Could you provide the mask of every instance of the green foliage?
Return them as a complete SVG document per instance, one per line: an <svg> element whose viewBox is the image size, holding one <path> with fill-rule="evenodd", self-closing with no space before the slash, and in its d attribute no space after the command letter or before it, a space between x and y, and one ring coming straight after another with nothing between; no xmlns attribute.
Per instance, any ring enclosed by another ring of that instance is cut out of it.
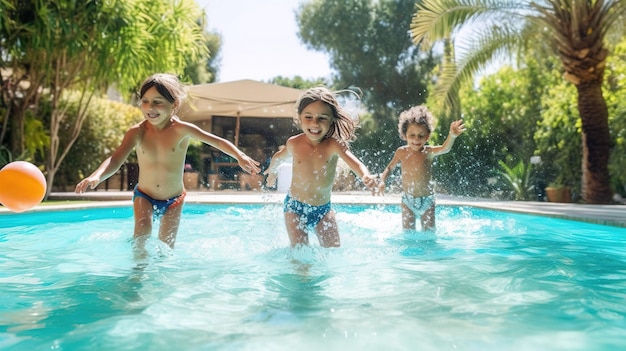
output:
<svg viewBox="0 0 626 351"><path fill-rule="evenodd" d="M309 48L327 53L330 58L330 63L336 74L333 78L333 89L359 88L362 93L362 101L369 114L367 123L364 123L353 146L355 153L361 155L367 165L375 169L384 167L383 163L388 162L395 148L401 144L396 131L397 118L400 112L413 106L425 103L427 96L427 88L431 81L433 68L438 60L432 52L422 52L412 42L407 31L417 0L384 0L380 1L344 0L311 0L300 5L296 15L299 28L299 37Z"/></svg>
<svg viewBox="0 0 626 351"><path fill-rule="evenodd" d="M542 119L535 133L534 139L537 146L537 154L541 156L543 171L546 177L546 181L552 185L567 186L571 187L575 193L580 191L582 149L581 132L581 123L577 107L577 96L574 86L562 81L560 83L552 87L543 99Z"/></svg>
<svg viewBox="0 0 626 351"><path fill-rule="evenodd" d="M127 104L111 101L105 98L94 98L87 111L87 118L84 124L80 135L59 170L55 184L63 186L76 184L81 179L93 172L120 144L127 129L133 125L143 120L143 116L138 108ZM68 117L67 126L72 125L79 107L79 94L75 92L64 94L64 100L68 105ZM129 159L131 163L134 157L134 153ZM61 138L67 136L62 132Z"/></svg>
<svg viewBox="0 0 626 351"><path fill-rule="evenodd" d="M0 18L0 67L11 67L9 78L3 76L3 88L6 78L14 92L2 95L4 105L12 107L11 130L13 153L20 152L24 145L24 125L27 111L38 118L44 115L50 117L46 123L51 141L45 161L48 183L52 183L56 173L76 139L85 120L85 112L93 95L114 85L126 98L148 76L156 72L169 72L181 74L188 65L208 56L207 39L204 35L204 14L193 0L172 1L168 0L141 1L127 0L93 0L79 1L69 0L29 1L7 0L9 6L3 6ZM79 91L82 95L76 114L68 116L60 99L66 90ZM51 102L47 107L39 106L43 96Z"/></svg>
<svg viewBox="0 0 626 351"><path fill-rule="evenodd" d="M533 139L534 130L540 118L541 92L536 90L542 78L536 71L526 68L518 70L505 66L495 73L482 78L476 89L465 89L461 91L460 98L463 102L462 117L467 128L467 132L457 138L452 151L448 154L437 157L433 170L433 178L446 190L455 194L473 196L489 196L493 189L486 181L501 169L499 163L510 155L518 155L520 160L529 160L535 150ZM450 120L441 119L431 139L430 144L441 144L449 132Z"/></svg>
<svg viewBox="0 0 626 351"><path fill-rule="evenodd" d="M374 1L349 0L345 1L329 0L313 0L302 4L297 12L297 19L299 26L299 35L303 42L313 49L325 52L329 55L332 67L338 75L334 79L335 87L339 89L358 87L363 91L363 102L378 121L382 118L394 119L398 113L414 105L423 103L426 98L427 88L436 60L430 52L422 53L412 43L406 29L409 25L416 1L412 0L394 1L390 0Z"/></svg>
<svg viewBox="0 0 626 351"><path fill-rule="evenodd" d="M0 169L6 165L7 164L13 161L12 153L9 149L2 145L0 145Z"/></svg>
<svg viewBox="0 0 626 351"><path fill-rule="evenodd" d="M32 157L26 152L22 153L21 155L15 156L12 154L11 150L3 145L0 145L0 169L2 168L9 163L16 161L27 161L32 163L33 161Z"/></svg>
<svg viewBox="0 0 626 351"><path fill-rule="evenodd" d="M608 163L610 150L607 105L603 97L601 84L604 80L604 68L608 52L605 41L615 29L621 29L622 16L626 13L626 2L622 0L590 1L556 0L535 1L424 0L416 12L411 25L411 32L416 44L423 43L430 45L435 42L448 40L454 35L459 44L456 48L460 55L443 63L443 69L434 94L451 106L459 101L456 97L456 92L492 61L504 57L512 57L515 52L534 47L539 36L549 42L562 64L565 79L579 88L578 104L585 136L582 154L591 162L584 162L585 168L581 173L581 180L584 184L583 200L588 203L608 204L611 197L610 189L606 184L610 178Z"/></svg>
<svg viewBox="0 0 626 351"><path fill-rule="evenodd" d="M362 128L357 130L357 139L353 142L351 147L354 154L360 158L372 173L382 173L387 164L391 159L396 149L404 143L400 138L397 131L397 121L383 120L375 124L371 115L365 115L360 117Z"/></svg>
<svg viewBox="0 0 626 351"><path fill-rule="evenodd" d="M205 45L210 56L206 57L198 57L195 63L191 58L184 70L184 75L188 80L194 84L202 84L215 82L219 71L219 55L222 44L222 38L218 33L212 32L204 32L203 36L205 40Z"/></svg>
<svg viewBox="0 0 626 351"><path fill-rule="evenodd" d="M442 63L442 70L434 90L434 97L438 104L443 102L454 109L457 101L456 94L464 85L469 84L480 71L494 62L516 52L516 48L520 47L524 41L523 30L523 24L530 9L529 2L504 0L500 1L464 0L424 0L418 6L410 24L410 33L415 44L421 44L427 49L439 41L455 40L457 49L450 60Z"/></svg>
<svg viewBox="0 0 626 351"><path fill-rule="evenodd" d="M156 72L168 72L181 74L188 65L208 57L209 43L204 31L204 14L193 0L172 1L168 0L157 0L155 1L115 1L108 14L110 21L102 33L106 39L103 44L105 51L97 51L102 54L108 51L110 66L107 77L111 83L115 83L122 92L133 92L144 78Z"/></svg>
<svg viewBox="0 0 626 351"><path fill-rule="evenodd" d="M313 87L322 85L325 86L329 86L330 84L325 78L309 79L305 79L301 76L297 76L290 78L281 76L277 76L270 80L269 83L287 87L304 90Z"/></svg>
<svg viewBox="0 0 626 351"><path fill-rule="evenodd" d="M499 160L500 170L498 173L512 192L513 198L515 200L529 200L534 199L535 195L533 191L535 187L531 182L532 166L531 162L520 159L514 166L508 166L506 162Z"/></svg>
<svg viewBox="0 0 626 351"><path fill-rule="evenodd" d="M25 142L25 151L27 155L37 156L42 159L45 157L45 151L49 146L50 143L49 132L45 127L41 119L34 116L30 113L27 113L24 128Z"/></svg>

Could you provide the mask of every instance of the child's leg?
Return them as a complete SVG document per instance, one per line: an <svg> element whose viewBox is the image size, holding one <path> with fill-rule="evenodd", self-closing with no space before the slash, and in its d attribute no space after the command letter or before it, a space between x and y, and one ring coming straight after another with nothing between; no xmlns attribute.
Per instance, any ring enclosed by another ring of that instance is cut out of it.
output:
<svg viewBox="0 0 626 351"><path fill-rule="evenodd" d="M416 220L415 215L411 209L407 207L404 203L401 204L402 212L402 225L404 230L415 230L416 226Z"/></svg>
<svg viewBox="0 0 626 351"><path fill-rule="evenodd" d="M165 243L173 249L176 239L178 230L183 207L181 204L168 208L164 215L162 216L160 224L159 235L159 239Z"/></svg>
<svg viewBox="0 0 626 351"><path fill-rule="evenodd" d="M421 217L421 220L422 230L430 230L435 228L435 205L433 204L430 208L425 211Z"/></svg>
<svg viewBox="0 0 626 351"><path fill-rule="evenodd" d="M151 234L152 228L152 221L153 211L152 204L144 198L140 197L135 197L133 205L134 211L134 232L133 239L134 243L133 246L135 253L135 259L143 259L147 253L145 251L145 243Z"/></svg>
<svg viewBox="0 0 626 351"><path fill-rule="evenodd" d="M331 210L322 218L315 228L319 242L322 247L340 247L340 240L337 223L336 224L335 212Z"/></svg>
<svg viewBox="0 0 626 351"><path fill-rule="evenodd" d="M291 243L291 247L294 247L299 244L304 245L309 245L308 234L301 228L300 221L300 216L292 212L285 212L284 214L286 227L289 237Z"/></svg>

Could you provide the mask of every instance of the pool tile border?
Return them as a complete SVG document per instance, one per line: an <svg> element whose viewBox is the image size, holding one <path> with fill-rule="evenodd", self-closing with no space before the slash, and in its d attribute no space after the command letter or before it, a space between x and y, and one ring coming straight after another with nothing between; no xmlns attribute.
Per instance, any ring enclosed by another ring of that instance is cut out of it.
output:
<svg viewBox="0 0 626 351"><path fill-rule="evenodd" d="M611 226L626 227L626 205L595 205L554 203L531 201L503 201L457 197L437 194L437 204L446 205L464 206L510 212L531 214ZM129 206L132 198L132 192L126 191L101 191L87 193L79 195L72 193L51 193L48 199L58 201L68 201L62 204L41 204L28 212L101 207L120 207ZM273 203L280 204L284 199L285 194L275 192L203 191L189 191L186 198L186 203L195 204L254 204ZM396 205L400 204L400 194L388 194L384 196L373 196L368 191L357 192L333 193L332 202L336 204L355 204ZM11 213L8 209L0 207L0 214Z"/></svg>

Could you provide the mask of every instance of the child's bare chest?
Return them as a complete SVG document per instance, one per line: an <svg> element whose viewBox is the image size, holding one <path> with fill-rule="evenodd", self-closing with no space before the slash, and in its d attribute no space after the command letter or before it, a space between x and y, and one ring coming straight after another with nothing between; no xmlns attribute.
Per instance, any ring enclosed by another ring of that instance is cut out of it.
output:
<svg viewBox="0 0 626 351"><path fill-rule="evenodd" d="M410 150L406 150L400 158L403 167L408 167L412 168L425 166L429 161L428 154L425 152L419 152Z"/></svg>
<svg viewBox="0 0 626 351"><path fill-rule="evenodd" d="M143 136L137 148L137 151L146 156L161 157L176 154L182 152L181 141L174 132L162 132L158 133L150 132L146 132Z"/></svg>

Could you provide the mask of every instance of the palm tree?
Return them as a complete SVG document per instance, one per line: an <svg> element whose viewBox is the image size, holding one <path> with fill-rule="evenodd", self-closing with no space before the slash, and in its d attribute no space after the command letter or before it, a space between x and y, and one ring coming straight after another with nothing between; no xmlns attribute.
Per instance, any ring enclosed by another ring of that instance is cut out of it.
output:
<svg viewBox="0 0 626 351"><path fill-rule="evenodd" d="M610 144L607 106L602 94L605 64L608 52L604 42L610 28L626 11L626 0L540 0L534 1L508 0L424 0L418 7L411 24L411 33L415 43L429 44L456 35L457 42L463 41L463 45L457 46L458 60L443 63L443 72L438 86L434 94L443 98L448 105L454 104L454 97L462 84L471 78L495 59L506 58L517 50L524 50L525 46L536 44L528 41L538 32L546 36L552 44L563 65L565 79L575 85L578 93L578 107L582 123L582 196L585 203L596 204L609 203L612 195L609 183L608 167Z"/></svg>

